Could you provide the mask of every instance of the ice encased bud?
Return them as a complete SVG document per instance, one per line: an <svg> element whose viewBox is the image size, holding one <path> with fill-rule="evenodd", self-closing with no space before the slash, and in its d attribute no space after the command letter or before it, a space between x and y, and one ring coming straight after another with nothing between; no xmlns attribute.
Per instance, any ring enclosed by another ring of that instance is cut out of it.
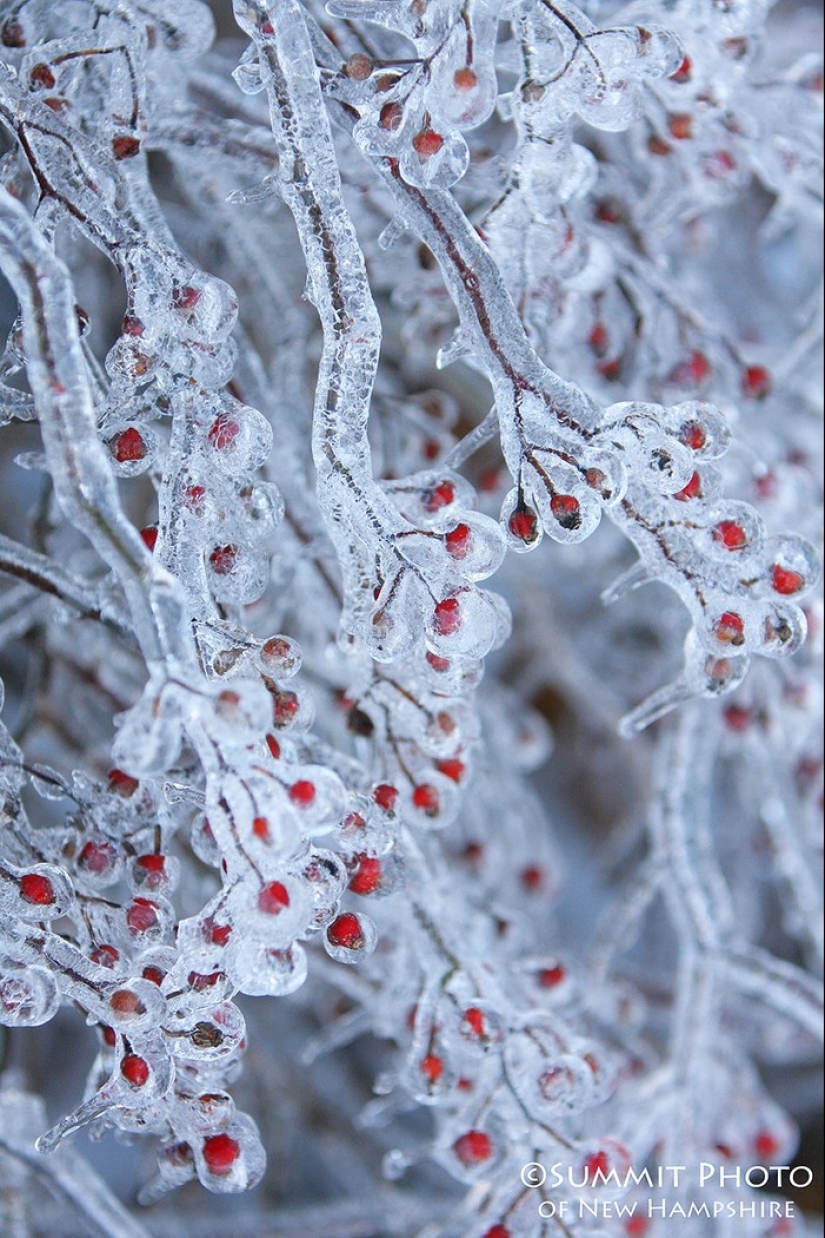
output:
<svg viewBox="0 0 825 1238"><path fill-rule="evenodd" d="M203 1186L214 1193L235 1193L251 1189L259 1182L265 1169L266 1157L255 1123L246 1115L239 1112L228 1126L195 1142L193 1147L197 1174Z"/></svg>
<svg viewBox="0 0 825 1238"><path fill-rule="evenodd" d="M464 176L469 164L469 150L465 141L458 131L452 130L442 135L416 135L402 147L399 160L401 175L407 183L421 188L448 189ZM440 143L435 153L419 153L427 150L427 143L434 147L433 137L437 137Z"/></svg>
<svg viewBox="0 0 825 1238"><path fill-rule="evenodd" d="M19 967L8 965L0 968L0 1024L7 1027L30 1027L39 1026L49 1021L60 1007L60 995L57 983L51 972L44 967L37 966Z"/></svg>
<svg viewBox="0 0 825 1238"><path fill-rule="evenodd" d="M236 942L227 950L226 965L227 973L240 991L249 996L285 996L296 991L305 981L308 969L306 953L300 944L294 943L284 948L273 948L259 941L249 940Z"/></svg>
<svg viewBox="0 0 825 1238"><path fill-rule="evenodd" d="M9 916L12 923L16 918L28 922L53 921L68 913L74 897L73 885L67 873L61 868L55 865L40 863L21 868L5 865L0 876L0 911Z"/></svg>
<svg viewBox="0 0 825 1238"><path fill-rule="evenodd" d="M323 938L325 950L336 961L350 965L358 964L374 952L378 937L376 926L372 918L363 913L343 912L327 928Z"/></svg>

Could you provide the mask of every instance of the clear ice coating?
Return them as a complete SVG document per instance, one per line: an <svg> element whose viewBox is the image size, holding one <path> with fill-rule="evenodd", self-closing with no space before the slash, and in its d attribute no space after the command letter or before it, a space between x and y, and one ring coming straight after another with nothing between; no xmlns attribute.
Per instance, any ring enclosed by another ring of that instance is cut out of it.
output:
<svg viewBox="0 0 825 1238"><path fill-rule="evenodd" d="M558 1204L578 1205L577 1177L657 1163L792 1164L802 1108L789 1088L785 1113L760 1078L762 1068L808 1083L821 1016L822 625L818 232L822 163L822 63L813 47L814 6L753 0L655 0L644 7L546 0L141 0L0 0L0 264L9 288L0 361L0 466L0 886L0 1192L0 1230L41 1232L42 1174L74 1229L139 1236L145 1228L90 1171L75 1132L154 1141L157 1172L133 1189L155 1232L210 1234L217 1220L186 1183L233 1195L273 1180L219 1217L244 1232L379 1233L389 1217L402 1238L547 1238L535 1170L562 1168ZM715 1185L707 1238L780 1238L773 1217L724 1210L757 1199L751 1182ZM641 1215L607 1209L568 1232L626 1238ZM403 1177L428 1158L446 1172L418 1199ZM47 1079L22 1047L32 1027L49 1047ZM372 1099L362 1043L384 1042ZM609 1204L640 1205L639 1191L609 1188Z"/></svg>

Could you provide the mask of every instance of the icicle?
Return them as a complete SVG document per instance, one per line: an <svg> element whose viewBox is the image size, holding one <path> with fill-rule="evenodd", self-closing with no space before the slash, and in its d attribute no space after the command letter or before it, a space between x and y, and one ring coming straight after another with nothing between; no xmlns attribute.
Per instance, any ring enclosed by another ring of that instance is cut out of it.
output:
<svg viewBox="0 0 825 1238"><path fill-rule="evenodd" d="M439 350L436 357L436 366L439 370L444 369L453 364L457 361L474 353L475 349L472 335L466 328L460 327L454 333L450 343Z"/></svg>
<svg viewBox="0 0 825 1238"><path fill-rule="evenodd" d="M406 219L400 215L395 215L384 228L380 233L377 240L377 244L382 251L386 251L396 243L405 233L408 229L408 224Z"/></svg>
<svg viewBox="0 0 825 1238"><path fill-rule="evenodd" d="M651 577L647 566L643 561L639 560L623 572L608 586L604 589L601 595L601 600L604 605L609 605L624 597L650 581Z"/></svg>

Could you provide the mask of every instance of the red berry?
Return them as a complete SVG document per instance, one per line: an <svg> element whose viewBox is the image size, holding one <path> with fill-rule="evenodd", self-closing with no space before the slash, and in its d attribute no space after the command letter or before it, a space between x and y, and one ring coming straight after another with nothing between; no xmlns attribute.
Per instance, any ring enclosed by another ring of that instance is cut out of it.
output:
<svg viewBox="0 0 825 1238"><path fill-rule="evenodd" d="M287 639L279 636L274 636L266 640L262 646L261 653L263 660L268 664L287 661L293 666L295 659L295 649Z"/></svg>
<svg viewBox="0 0 825 1238"><path fill-rule="evenodd" d="M648 1218L640 1214L627 1219L625 1223L625 1232L629 1238L643 1238L648 1229Z"/></svg>
<svg viewBox="0 0 825 1238"><path fill-rule="evenodd" d="M314 784L308 780L298 780L289 788L289 796L292 802L303 808L309 807L315 801L316 795L316 789Z"/></svg>
<svg viewBox="0 0 825 1238"><path fill-rule="evenodd" d="M451 531L446 534L445 539L446 548L452 557L458 559L465 559L471 544L471 529L465 524L459 524Z"/></svg>
<svg viewBox="0 0 825 1238"><path fill-rule="evenodd" d="M680 65L671 76L671 80L680 84L690 80L692 69L692 63L689 57L685 56Z"/></svg>
<svg viewBox="0 0 825 1238"><path fill-rule="evenodd" d="M198 484L194 484L187 487L184 493L184 501L186 508L196 514L201 514L204 508L204 502L206 491L204 486Z"/></svg>
<svg viewBox="0 0 825 1238"><path fill-rule="evenodd" d="M26 44L25 36L21 25L14 18L10 18L4 23L0 36L0 40L4 46L11 48L23 48Z"/></svg>
<svg viewBox="0 0 825 1238"><path fill-rule="evenodd" d="M334 946L356 951L364 947L365 939L360 920L354 913L347 912L340 915L330 924L326 933L328 941Z"/></svg>
<svg viewBox="0 0 825 1238"><path fill-rule="evenodd" d="M697 384L703 382L710 377L712 370L710 363L704 354L698 351L692 353L687 365L688 371L688 375L691 381Z"/></svg>
<svg viewBox="0 0 825 1238"><path fill-rule="evenodd" d="M562 527L568 530L575 530L581 525L580 503L573 495L555 495L551 501L551 511L553 516Z"/></svg>
<svg viewBox="0 0 825 1238"><path fill-rule="evenodd" d="M672 150L671 146L657 135L651 135L648 141L648 149L651 154L655 156L665 156L670 154Z"/></svg>
<svg viewBox="0 0 825 1238"><path fill-rule="evenodd" d="M135 876L138 881L147 887L155 889L162 885L166 879L165 856L161 854L146 854L137 858Z"/></svg>
<svg viewBox="0 0 825 1238"><path fill-rule="evenodd" d="M499 1224L495 1225L484 1234L483 1238L511 1238L511 1231L504 1226Z"/></svg>
<svg viewBox="0 0 825 1238"><path fill-rule="evenodd" d="M427 491L423 498L424 509L429 513L433 513L452 503L455 498L455 488L452 482L448 480L444 480Z"/></svg>
<svg viewBox="0 0 825 1238"><path fill-rule="evenodd" d="M119 769L115 768L108 772L108 783L109 789L124 798L131 798L138 788L139 784L138 780Z"/></svg>
<svg viewBox="0 0 825 1238"><path fill-rule="evenodd" d="M470 1007L464 1011L463 1020L470 1032L474 1035L480 1037L486 1035L486 1024L483 1012L477 1007Z"/></svg>
<svg viewBox="0 0 825 1238"><path fill-rule="evenodd" d="M676 500L683 501L688 501L698 497L699 498L703 497L702 484L699 472L697 470L692 476L684 488L673 496Z"/></svg>
<svg viewBox="0 0 825 1238"><path fill-rule="evenodd" d="M510 515L508 522L509 531L515 537L526 544L530 544L538 538L539 529L537 515L533 509L524 504L519 504Z"/></svg>
<svg viewBox="0 0 825 1238"><path fill-rule="evenodd" d="M201 992L216 985L223 977L223 972L215 972L208 974L204 974L193 971L188 974L187 981L189 987L195 992Z"/></svg>
<svg viewBox="0 0 825 1238"><path fill-rule="evenodd" d="M603 356L607 350L608 342L608 333L604 323L598 322L593 325L588 338L589 345L598 356Z"/></svg>
<svg viewBox="0 0 825 1238"><path fill-rule="evenodd" d="M97 965L112 969L118 961L120 957L119 951L114 946L107 944L102 944L92 949L89 956L90 960Z"/></svg>
<svg viewBox="0 0 825 1238"><path fill-rule="evenodd" d="M476 74L468 65L455 71L453 80L456 88L460 91L465 92L474 89L478 83L478 79Z"/></svg>
<svg viewBox="0 0 825 1238"><path fill-rule="evenodd" d="M165 862L165 855L155 853L139 856L136 861L137 865L147 872L156 873L163 873Z"/></svg>
<svg viewBox="0 0 825 1238"><path fill-rule="evenodd" d="M364 896L375 893L381 887L382 871L381 861L377 858L363 855L356 858L359 864L349 882L348 888L355 893Z"/></svg>
<svg viewBox="0 0 825 1238"><path fill-rule="evenodd" d="M235 568L237 559L238 549L235 545L229 544L215 547L209 555L209 562L214 574L222 576L231 575Z"/></svg>
<svg viewBox="0 0 825 1238"><path fill-rule="evenodd" d="M412 796L413 805L419 810L424 812L427 817L436 817L440 809L440 798L436 788L428 784L422 784L415 787Z"/></svg>
<svg viewBox="0 0 825 1238"><path fill-rule="evenodd" d="M730 174L736 168L736 161L729 151L722 149L710 153L703 162L706 175L712 179L722 179Z"/></svg>
<svg viewBox="0 0 825 1238"><path fill-rule="evenodd" d="M542 1072L538 1079L538 1086L545 1099L552 1100L563 1090L572 1086L575 1081L575 1076L569 1068L565 1067L554 1066Z"/></svg>
<svg viewBox="0 0 825 1238"><path fill-rule="evenodd" d="M681 426L679 433L679 438L681 442L692 450L696 451L701 449L705 444L707 440L706 432L699 422L693 421L688 421Z"/></svg>
<svg viewBox="0 0 825 1238"><path fill-rule="evenodd" d="M297 694L291 691L276 691L273 695L273 724L277 727L283 727L289 724L299 712L300 704Z"/></svg>
<svg viewBox="0 0 825 1238"><path fill-rule="evenodd" d="M484 848L482 844L478 842L472 841L466 844L462 854L465 861L469 864L477 867L481 862L484 856Z"/></svg>
<svg viewBox="0 0 825 1238"><path fill-rule="evenodd" d="M451 665L450 660L439 656L428 651L426 655L426 660L433 670L440 673L447 671Z"/></svg>
<svg viewBox="0 0 825 1238"><path fill-rule="evenodd" d="M442 1058L433 1054L428 1054L420 1061L420 1070L430 1083L434 1084L443 1076L444 1064Z"/></svg>
<svg viewBox="0 0 825 1238"><path fill-rule="evenodd" d="M691 138L693 133L692 122L692 117L687 114L672 115L669 119L668 126L671 135L678 140L685 140Z"/></svg>
<svg viewBox="0 0 825 1238"><path fill-rule="evenodd" d="M211 446L217 450L226 451L234 449L235 441L240 431L240 424L230 413L222 412L214 421L208 433L208 440Z"/></svg>
<svg viewBox="0 0 825 1238"><path fill-rule="evenodd" d="M109 1000L110 1009L117 1015L126 1016L139 1016L145 1013L146 1008L138 995L129 989L121 989L112 994Z"/></svg>
<svg viewBox="0 0 825 1238"><path fill-rule="evenodd" d="M111 1048L115 1046L117 1042L117 1035L114 1030L114 1029L109 1026L103 1025L101 1028L102 1037L104 1044Z"/></svg>
<svg viewBox="0 0 825 1238"><path fill-rule="evenodd" d="M769 371L764 367L756 365L747 367L742 376L742 391L744 396L751 399L763 399L772 391L772 380Z"/></svg>
<svg viewBox="0 0 825 1238"><path fill-rule="evenodd" d="M451 635L458 631L461 625L461 619L460 604L457 598L453 597L441 601L435 606L433 621L433 626L436 633L441 636Z"/></svg>
<svg viewBox="0 0 825 1238"><path fill-rule="evenodd" d="M257 904L260 911L266 914L277 915L291 904L289 895L284 885L277 881L272 881L263 887L258 896Z"/></svg>
<svg viewBox="0 0 825 1238"><path fill-rule="evenodd" d="M771 585L774 591L785 596L791 596L804 588L805 582L803 575L775 563L771 568Z"/></svg>
<svg viewBox="0 0 825 1238"><path fill-rule="evenodd" d="M694 351L687 360L680 363L671 371L668 381L672 383L684 386L698 386L704 383L710 376L712 372L712 367L706 356L701 351Z"/></svg>
<svg viewBox="0 0 825 1238"><path fill-rule="evenodd" d="M186 285L175 289L172 295L172 305L174 309L188 311L194 309L200 301L201 295L200 291L195 287Z"/></svg>
<svg viewBox="0 0 825 1238"><path fill-rule="evenodd" d="M605 1178L610 1169L610 1163L608 1155L603 1149L586 1157L583 1163L583 1167L591 1181L597 1174Z"/></svg>
<svg viewBox="0 0 825 1238"><path fill-rule="evenodd" d="M603 223L613 225L621 222L623 215L621 204L614 199L604 199L596 204L594 213L597 221Z"/></svg>
<svg viewBox="0 0 825 1238"><path fill-rule="evenodd" d="M545 988L555 988L565 980L567 973L565 968L559 964L554 966L545 968L540 970L537 976L537 980L540 987Z"/></svg>
<svg viewBox="0 0 825 1238"><path fill-rule="evenodd" d="M459 783L465 772L466 768L465 764L460 760L455 757L436 761L436 767L438 771L456 783Z"/></svg>
<svg viewBox="0 0 825 1238"><path fill-rule="evenodd" d="M733 551L744 548L747 544L747 537L744 529L734 521L722 521L714 528L712 536L714 541L722 545L725 549Z"/></svg>
<svg viewBox="0 0 825 1238"><path fill-rule="evenodd" d="M150 1072L147 1062L140 1056L130 1053L121 1060L120 1069L122 1075L132 1086L138 1088L144 1086L148 1080Z"/></svg>
<svg viewBox="0 0 825 1238"><path fill-rule="evenodd" d="M112 142L112 149L114 157L117 161L133 158L140 152L140 142L138 138L132 135L119 135L114 138Z"/></svg>
<svg viewBox="0 0 825 1238"><path fill-rule="evenodd" d="M736 612L726 611L716 621L714 625L714 634L719 641L737 647L743 645L745 640L743 619Z"/></svg>
<svg viewBox="0 0 825 1238"><path fill-rule="evenodd" d="M397 789L393 786L389 784L380 784L373 789L372 796L375 803L381 808L386 811L392 811L396 803L398 795Z"/></svg>
<svg viewBox="0 0 825 1238"><path fill-rule="evenodd" d="M135 316L127 313L122 320L122 332L133 337L141 337L145 332L145 325Z"/></svg>
<svg viewBox="0 0 825 1238"><path fill-rule="evenodd" d="M157 525L149 525L140 530L140 538L146 546L149 551L153 552L157 543L159 531Z"/></svg>
<svg viewBox="0 0 825 1238"><path fill-rule="evenodd" d="M192 1151L190 1145L185 1142L182 1142L166 1146L163 1150L163 1155L164 1159L170 1166L181 1167L191 1164L192 1160Z"/></svg>
<svg viewBox="0 0 825 1238"><path fill-rule="evenodd" d="M526 867L521 871L520 880L523 887L526 891L535 892L543 887L545 880L545 874L543 869L537 865L531 865Z"/></svg>
<svg viewBox="0 0 825 1238"><path fill-rule="evenodd" d="M240 1146L237 1141L224 1132L209 1137L204 1141L202 1149L203 1157L207 1167L212 1174L218 1176L228 1174L240 1155Z"/></svg>
<svg viewBox="0 0 825 1238"><path fill-rule="evenodd" d="M483 1163L491 1158L493 1151L493 1146L490 1137L484 1132L477 1130L470 1130L455 1141L453 1145L453 1151L462 1164L468 1167Z"/></svg>
<svg viewBox="0 0 825 1238"><path fill-rule="evenodd" d="M155 928L158 924L157 905L148 900L139 897L134 899L126 914L126 923L129 930L134 936Z"/></svg>
<svg viewBox="0 0 825 1238"><path fill-rule="evenodd" d="M755 487L760 498L765 499L770 499L776 495L778 488L776 476L772 472L767 471L754 478Z"/></svg>
<svg viewBox="0 0 825 1238"><path fill-rule="evenodd" d="M365 818L359 812L351 812L346 814L341 823L342 830L347 834L357 834L364 830L366 826Z"/></svg>
<svg viewBox="0 0 825 1238"><path fill-rule="evenodd" d="M403 109L399 103L395 102L389 102L381 108L378 121L379 127L390 132L395 132L400 128L403 121Z"/></svg>
<svg viewBox="0 0 825 1238"><path fill-rule="evenodd" d="M30 79L33 84L49 89L53 88L56 80L52 69L46 64L42 63L38 63L30 70Z"/></svg>
<svg viewBox="0 0 825 1238"><path fill-rule="evenodd" d="M19 884L20 894L26 901L36 905L45 906L53 904L55 900L55 894L52 882L44 875L37 873L28 873L21 878Z"/></svg>
<svg viewBox="0 0 825 1238"><path fill-rule="evenodd" d="M729 729L737 733L744 732L749 727L751 720L751 714L749 710L739 705L733 704L729 704L724 711L724 719Z"/></svg>
<svg viewBox="0 0 825 1238"><path fill-rule="evenodd" d="M97 875L103 874L113 866L116 858L116 850L112 843L105 840L91 840L85 843L78 855L77 860L78 867L87 872Z"/></svg>
<svg viewBox="0 0 825 1238"><path fill-rule="evenodd" d="M268 734L266 736L266 744L271 756L276 760L280 758L281 752L280 745L275 736Z"/></svg>
<svg viewBox="0 0 825 1238"><path fill-rule="evenodd" d="M143 978L158 986L161 985L167 973L163 971L160 967L153 965L147 965L142 970L141 974Z"/></svg>
<svg viewBox="0 0 825 1238"><path fill-rule="evenodd" d="M253 819L252 826L252 831L255 836L264 841L268 841L270 835L268 818L262 816L258 816Z"/></svg>
<svg viewBox="0 0 825 1238"><path fill-rule="evenodd" d="M755 1137L753 1146L756 1154L760 1159L762 1163L766 1163L778 1153L780 1146L775 1137L766 1131L760 1131Z"/></svg>
<svg viewBox="0 0 825 1238"><path fill-rule="evenodd" d="M419 158L424 161L436 155L444 145L444 140L442 136L430 129L423 129L412 137L412 146Z"/></svg>
<svg viewBox="0 0 825 1238"><path fill-rule="evenodd" d="M609 381L613 382L617 381L621 374L623 361L621 356L612 359L601 361L597 367L598 372Z"/></svg>
<svg viewBox="0 0 825 1238"><path fill-rule="evenodd" d="M370 76L373 70L373 63L367 56L362 53L354 53L348 58L343 67L343 71L349 78L359 81L364 81Z"/></svg>
<svg viewBox="0 0 825 1238"><path fill-rule="evenodd" d="M211 925L209 932L209 936L212 943L220 947L225 946L230 938L232 931L231 925Z"/></svg>
<svg viewBox="0 0 825 1238"><path fill-rule="evenodd" d="M116 460L120 463L129 463L139 461L145 458L147 451L146 443L137 429L133 426L127 428L109 442L109 449Z"/></svg>

